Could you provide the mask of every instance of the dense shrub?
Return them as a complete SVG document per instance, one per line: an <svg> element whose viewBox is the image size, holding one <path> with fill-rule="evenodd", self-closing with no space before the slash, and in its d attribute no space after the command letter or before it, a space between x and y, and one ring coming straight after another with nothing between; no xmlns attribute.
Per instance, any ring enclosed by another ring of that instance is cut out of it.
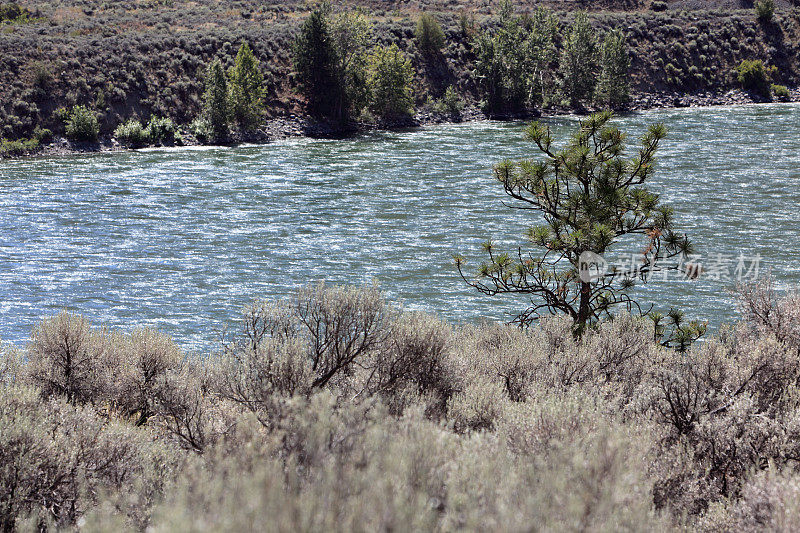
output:
<svg viewBox="0 0 800 533"><path fill-rule="evenodd" d="M777 71L776 67L766 67L761 60L749 60L745 59L738 65L736 69L738 81L745 90L753 92L765 98L770 96L770 80L773 74Z"/></svg>
<svg viewBox="0 0 800 533"><path fill-rule="evenodd" d="M410 60L406 58L395 44L388 47L377 47L369 57L368 84L370 95L370 108L378 116L384 118L395 118L409 115L413 109L412 86L413 71Z"/></svg>
<svg viewBox="0 0 800 533"><path fill-rule="evenodd" d="M428 55L432 55L440 52L445 43L445 36L440 24L432 14L428 13L422 13L417 22L415 33L416 44L422 53Z"/></svg>
<svg viewBox="0 0 800 533"><path fill-rule="evenodd" d="M0 22L8 21L11 22L19 20L29 12L14 1L10 3L0 3Z"/></svg>
<svg viewBox="0 0 800 533"><path fill-rule="evenodd" d="M114 131L114 135L120 143L128 146L135 147L141 146L146 144L150 141L148 133L137 118L130 118L129 120L119 125Z"/></svg>
<svg viewBox="0 0 800 533"><path fill-rule="evenodd" d="M207 118L201 116L192 121L189 126L189 130L200 142L210 142L214 136L213 128L210 122Z"/></svg>
<svg viewBox="0 0 800 533"><path fill-rule="evenodd" d="M783 85L772 84L770 87L770 90L773 96L779 99L783 100L787 100L790 98L790 94L788 88Z"/></svg>
<svg viewBox="0 0 800 533"><path fill-rule="evenodd" d="M26 139L11 141L3 139L0 139L0 157L18 156L27 154L36 151L39 147L40 141L34 137L33 139Z"/></svg>
<svg viewBox="0 0 800 533"><path fill-rule="evenodd" d="M761 0L755 3L755 10L758 20L762 22L770 22L774 15L775 8L775 4L774 0Z"/></svg>
<svg viewBox="0 0 800 533"><path fill-rule="evenodd" d="M40 323L33 329L28 349L29 367L32 381L42 392L45 397L61 396L74 403L87 403L99 400L103 386L103 373L109 369L104 367L104 362L101 353L103 346L98 342L97 333L92 331L87 320L81 316L63 311L56 316Z"/></svg>
<svg viewBox="0 0 800 533"><path fill-rule="evenodd" d="M152 116L149 121L145 130L149 141L156 144L160 143L167 144L175 143L177 136L177 129L172 119L165 117L160 117Z"/></svg>
<svg viewBox="0 0 800 533"><path fill-rule="evenodd" d="M85 106L77 105L70 110L65 120L65 132L67 137L73 140L80 141L96 141L99 133L99 123L96 114Z"/></svg>
<svg viewBox="0 0 800 533"><path fill-rule="evenodd" d="M62 400L41 401L37 390L12 384L0 389L0 470L0 526L5 531L13 530L16 522L23 520L29 525L23 529L70 525L95 505L105 492L117 490L122 483L137 489L138 499L119 499L117 510L134 524L145 525L154 493L160 493L164 480L168 478L175 459L175 452L156 443L145 433L138 432L126 425L105 420L93 408L72 406Z"/></svg>
<svg viewBox="0 0 800 533"><path fill-rule="evenodd" d="M797 386L800 381L800 296L779 296L770 284L741 287L742 321L683 354L655 343L649 320L620 313L575 338L569 319L554 316L527 330L495 323L452 327L426 314L393 312L375 288L355 289L317 285L301 289L290 302L256 301L244 311L241 332L224 346L222 357L186 358L169 338L152 330L116 331L91 327L84 318L64 312L37 325L25 350L0 345L0 473L0 527L10 529L171 530L191 522L201 529L297 528L347 530L416 527L427 530L523 530L534 522L549 530L720 530L797 529L795 458L800 457Z"/></svg>
<svg viewBox="0 0 800 533"><path fill-rule="evenodd" d="M460 115L464 107L464 101L459 95L455 88L452 85L447 87L444 94L441 98L434 101L432 105L432 110L437 113L446 114L456 117Z"/></svg>

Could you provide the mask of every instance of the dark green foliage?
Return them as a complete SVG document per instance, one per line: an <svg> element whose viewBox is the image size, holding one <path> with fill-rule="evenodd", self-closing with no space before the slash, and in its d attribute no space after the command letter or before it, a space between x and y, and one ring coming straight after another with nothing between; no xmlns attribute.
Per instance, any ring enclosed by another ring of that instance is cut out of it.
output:
<svg viewBox="0 0 800 533"><path fill-rule="evenodd" d="M531 306L517 316L516 321L525 325L538 318L541 312L568 315L580 333L588 325L611 313L616 306L639 309L628 293L637 280L646 281L648 272L679 266L664 264L668 259L690 253L689 240L673 233L672 208L659 205L659 197L642 186L653 175L656 149L666 132L662 124L650 126L635 157L628 159L624 156L624 135L609 123L611 113L596 114L581 122L579 129L563 149L556 149L548 127L536 122L527 130L527 137L540 152L543 160L504 161L495 167L495 177L503 186L506 193L523 207L540 213L541 217L528 231L527 239L542 251L522 254L498 252L491 241L484 245L490 259L480 267L477 281L467 279L462 270L462 259L457 256L456 265L467 283L485 294L525 294L531 296ZM644 251L638 269L625 272L591 271L591 265L621 241L635 236L643 240Z"/></svg>
<svg viewBox="0 0 800 533"><path fill-rule="evenodd" d="M12 2L13 3L0 3L0 22L6 22L4 21L13 22L19 20L28 15L28 11L16 3Z"/></svg>
<svg viewBox="0 0 800 533"><path fill-rule="evenodd" d="M696 340L705 335L707 328L706 324L695 320L686 322L684 319L684 313L676 309L671 309L666 316L658 312L652 312L648 313L648 318L652 319L654 331L654 340L667 348L672 348L681 353L687 352Z"/></svg>
<svg viewBox="0 0 800 533"><path fill-rule="evenodd" d="M775 4L774 0L761 0L755 3L755 10L758 20L762 22L770 22L774 15L775 8Z"/></svg>
<svg viewBox="0 0 800 533"><path fill-rule="evenodd" d="M413 70L410 62L400 51L395 44L388 47L377 47L372 53L369 59L368 84L370 95L370 109L378 116L384 118L397 118L407 116L412 112L413 103L411 82L413 78Z"/></svg>
<svg viewBox="0 0 800 533"><path fill-rule="evenodd" d="M597 81L599 52L597 38L585 12L580 11L576 13L574 20L565 37L560 66L563 79L563 91L573 107L580 107L587 102L591 101Z"/></svg>
<svg viewBox="0 0 800 533"><path fill-rule="evenodd" d="M787 87L783 85L772 84L770 89L773 96L784 101L789 99L790 95L789 91Z"/></svg>
<svg viewBox="0 0 800 533"><path fill-rule="evenodd" d="M464 107L464 101L459 95L455 88L451 84L445 91L444 95L439 99L434 101L432 105L433 111L438 113L445 114L456 117L460 115Z"/></svg>
<svg viewBox="0 0 800 533"><path fill-rule="evenodd" d="M99 125L97 117L87 106L77 105L72 108L65 118L65 133L68 138L78 141L96 141L99 133Z"/></svg>
<svg viewBox="0 0 800 533"><path fill-rule="evenodd" d="M303 23L293 49L293 59L299 87L307 101L309 112L315 115L340 119L344 118L344 86L336 71L337 57L328 19L327 8L316 8Z"/></svg>
<svg viewBox="0 0 800 533"><path fill-rule="evenodd" d="M415 35L416 43L421 52L426 55L432 55L438 53L443 47L445 43L445 36L440 24L432 14L428 13L422 13L419 18L416 26Z"/></svg>
<svg viewBox="0 0 800 533"><path fill-rule="evenodd" d="M152 116L146 128L146 132L148 139L151 143L159 143L170 144L175 142L177 133L175 123L169 118Z"/></svg>
<svg viewBox="0 0 800 533"><path fill-rule="evenodd" d="M130 147L137 147L145 145L149 142L149 136L140 122L137 118L132 118L120 125L114 130L114 135L120 143Z"/></svg>
<svg viewBox="0 0 800 533"><path fill-rule="evenodd" d="M226 77L222 66L219 60L215 59L207 69L205 85L206 89L204 94L203 107L204 118L208 121L210 128L211 140L222 140L228 137L229 131L230 107Z"/></svg>
<svg viewBox="0 0 800 533"><path fill-rule="evenodd" d="M743 89L754 93L766 98L770 97L771 76L777 71L776 67L766 67L761 60L748 60L744 59L736 68L737 78Z"/></svg>
<svg viewBox="0 0 800 533"><path fill-rule="evenodd" d="M54 75L53 74L51 65L41 62L37 62L32 65L33 79L33 85L41 91L45 91L49 87L53 80Z"/></svg>
<svg viewBox="0 0 800 533"><path fill-rule="evenodd" d="M630 100L629 91L629 72L630 61L624 35L618 30L607 32L601 48L601 73L597 88L596 100L601 105L611 109L619 109L625 107Z"/></svg>
<svg viewBox="0 0 800 533"><path fill-rule="evenodd" d="M230 100L233 116L241 128L246 131L254 129L259 125L264 114L264 98L265 94L264 79L261 73L259 63L246 41L240 47L233 66L229 74Z"/></svg>
<svg viewBox="0 0 800 533"><path fill-rule="evenodd" d="M475 43L475 73L479 87L485 99L486 110L491 113L517 112L543 104L552 90L550 65L555 55L556 20L545 8L538 8L531 18L523 19L514 15L510 3L506 3L501 15L500 27L494 32L488 30L479 35Z"/></svg>
<svg viewBox="0 0 800 533"><path fill-rule="evenodd" d="M19 156L34 152L39 148L40 142L38 138L32 138L30 139L23 139L11 141L3 139L0 139L0 157Z"/></svg>
<svg viewBox="0 0 800 533"><path fill-rule="evenodd" d="M656 0L651 3L651 7L652 11L658 12L662 12L667 10L668 5L667 2L660 0Z"/></svg>

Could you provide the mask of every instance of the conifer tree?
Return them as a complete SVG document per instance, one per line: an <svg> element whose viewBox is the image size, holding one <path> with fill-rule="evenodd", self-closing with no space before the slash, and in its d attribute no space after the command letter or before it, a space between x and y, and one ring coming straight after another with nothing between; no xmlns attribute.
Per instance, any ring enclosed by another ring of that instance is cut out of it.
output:
<svg viewBox="0 0 800 533"><path fill-rule="evenodd" d="M463 271L464 258L456 256L456 265L464 281L486 295L513 294L531 296L531 305L517 316L516 321L525 326L543 313L564 314L572 317L577 333L621 305L632 311L642 310L628 292L637 281L647 281L651 273L660 270L685 270L680 258L692 252L689 240L673 231L673 209L659 204L659 196L643 187L654 172L655 154L666 128L660 124L652 125L643 137L637 154L631 158L625 157L624 134L610 123L611 112L594 114L582 122L577 132L561 150L556 149L549 128L539 123L532 124L527 131L527 137L539 151L542 160L503 161L494 168L495 176L509 197L517 202L510 205L539 215L525 237L539 249L525 253L521 247L514 253L499 252L490 240L484 247L490 258L480 266L477 278L468 278ZM637 264L628 270L604 270L591 267L623 240L629 244L637 238L643 240Z"/></svg>
<svg viewBox="0 0 800 533"><path fill-rule="evenodd" d="M343 80L336 75L337 55L328 19L328 7L324 5L313 11L303 24L294 45L293 59L298 83L302 92L306 98L309 111L315 115L338 119L342 118L342 106L344 87Z"/></svg>
<svg viewBox="0 0 800 533"><path fill-rule="evenodd" d="M597 80L598 64L598 46L597 39L585 12L578 12L564 40L564 47L561 60L561 67L564 94L569 100L572 106L578 108L591 101Z"/></svg>
<svg viewBox="0 0 800 533"><path fill-rule="evenodd" d="M621 31L615 30L607 33L601 48L601 65L602 69L597 89L597 99L598 103L611 109L619 109L625 107L629 101L629 78L628 73L630 62L624 36Z"/></svg>
<svg viewBox="0 0 800 533"><path fill-rule="evenodd" d="M206 89L204 95L204 104L203 109L204 115L210 126L212 135L215 140L227 138L229 131L230 109L226 77L222 66L219 59L215 59L208 68L206 75Z"/></svg>
<svg viewBox="0 0 800 533"><path fill-rule="evenodd" d="M294 46L294 64L300 89L307 99L309 111L313 114L344 122L359 113L366 103L366 77L367 47L371 37L370 24L364 15L358 11L343 13L330 20L330 5L324 4L310 15L303 24Z"/></svg>
<svg viewBox="0 0 800 533"><path fill-rule="evenodd" d="M229 71L230 101L232 114L241 128L246 131L252 130L258 126L264 114L264 97L265 93L264 80L259 68L259 63L248 44L243 42L236 56L234 65Z"/></svg>

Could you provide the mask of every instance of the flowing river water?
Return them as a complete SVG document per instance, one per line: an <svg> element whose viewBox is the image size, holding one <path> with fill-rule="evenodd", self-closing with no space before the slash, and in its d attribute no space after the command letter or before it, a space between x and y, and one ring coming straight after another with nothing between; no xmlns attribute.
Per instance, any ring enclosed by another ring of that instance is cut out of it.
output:
<svg viewBox="0 0 800 533"><path fill-rule="evenodd" d="M509 320L524 304L520 299L482 296L464 285L452 263L452 254L460 252L473 270L483 257L479 244L491 236L509 251L524 243L523 231L536 221L531 212L505 208L502 187L492 177L492 165L501 160L536 156L534 148L523 137L524 124L487 121L429 127L413 131L373 133L343 140L298 139L238 148L184 148L0 161L0 340L23 345L37 319L65 309L80 312L97 324L119 327L152 326L172 334L181 345L198 353L212 348L225 330L235 329L241 308L254 297L286 298L300 285L319 280L355 284L377 281L391 302L406 309L432 312L458 323L487 319ZM730 292L737 277L771 272L779 288L793 289L800 280L800 107L794 103L736 107L692 108L643 112L615 120L634 142L650 122L663 121L668 130L650 188L676 210L676 225L693 239L707 274L692 282L673 274L636 291L642 302L664 311L674 306L714 327L737 320L735 299ZM557 138L564 138L576 126L576 117L547 118Z"/></svg>

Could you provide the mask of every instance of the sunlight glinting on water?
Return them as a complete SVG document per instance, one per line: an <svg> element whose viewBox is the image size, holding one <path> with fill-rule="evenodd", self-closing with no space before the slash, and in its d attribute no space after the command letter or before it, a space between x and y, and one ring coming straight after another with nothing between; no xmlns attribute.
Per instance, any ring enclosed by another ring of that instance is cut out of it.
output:
<svg viewBox="0 0 800 533"><path fill-rule="evenodd" d="M531 146L522 138L522 123L477 122L402 132L376 133L346 140L294 140L230 149L169 149L4 161L0 169L0 339L22 345L36 320L65 308L82 313L96 323L122 327L153 326L173 334L181 345L200 352L214 346L225 328L234 329L241 307L254 297L285 297L306 282L364 283L376 279L391 301L406 308L434 312L456 322L509 318L524 302L510 298L480 296L465 286L452 265L452 253L461 252L475 268L482 257L478 244L491 236L509 250L523 243L523 230L535 221L528 212L504 208L502 188L492 179L491 166L500 160L536 156ZM692 237L701 256L761 256L760 271L771 270L780 287L791 288L800 282L796 258L800 240L800 106L772 105L652 111L616 120L632 141L653 121L664 121L669 132L660 152L659 168L649 187L676 209L676 223ZM736 319L731 281L702 278L692 282L672 275L667 282L655 282L637 293L663 311L674 305L714 326ZM577 118L547 119L557 137L568 135Z"/></svg>

